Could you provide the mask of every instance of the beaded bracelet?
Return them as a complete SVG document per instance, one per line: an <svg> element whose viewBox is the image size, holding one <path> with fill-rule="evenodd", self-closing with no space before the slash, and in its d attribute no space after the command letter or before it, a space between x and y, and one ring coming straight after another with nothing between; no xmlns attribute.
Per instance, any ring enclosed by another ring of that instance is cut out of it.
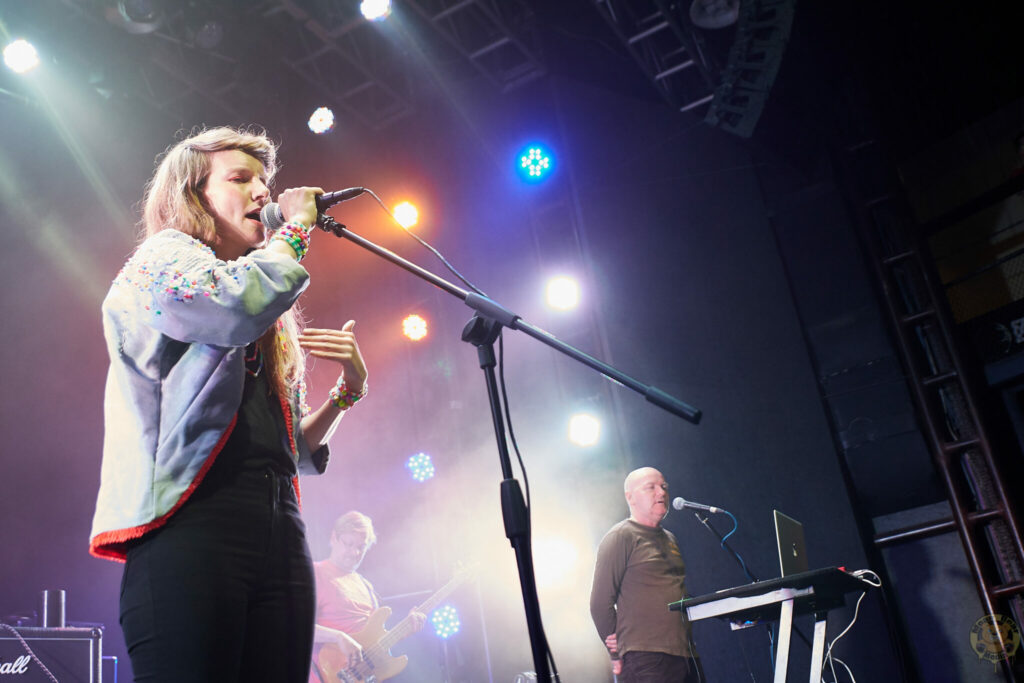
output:
<svg viewBox="0 0 1024 683"><path fill-rule="evenodd" d="M283 240L292 248L296 255L297 260L301 261L308 251L310 243L310 233L308 228L300 222L296 221L289 221L273 235L272 240L277 239Z"/></svg>
<svg viewBox="0 0 1024 683"><path fill-rule="evenodd" d="M368 388L368 384L364 381L361 392L357 393L348 389L343 379L339 379L338 383L329 391L329 398L334 405L342 410L347 410L357 402L367 395Z"/></svg>

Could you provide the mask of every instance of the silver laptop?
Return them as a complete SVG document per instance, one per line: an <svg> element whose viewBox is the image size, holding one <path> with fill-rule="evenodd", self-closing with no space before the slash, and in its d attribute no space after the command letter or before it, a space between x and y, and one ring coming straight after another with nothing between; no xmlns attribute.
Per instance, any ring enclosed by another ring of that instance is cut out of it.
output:
<svg viewBox="0 0 1024 683"><path fill-rule="evenodd" d="M775 527L781 574L784 577L808 571L804 532L802 524L777 510L773 510L774 523Z"/></svg>

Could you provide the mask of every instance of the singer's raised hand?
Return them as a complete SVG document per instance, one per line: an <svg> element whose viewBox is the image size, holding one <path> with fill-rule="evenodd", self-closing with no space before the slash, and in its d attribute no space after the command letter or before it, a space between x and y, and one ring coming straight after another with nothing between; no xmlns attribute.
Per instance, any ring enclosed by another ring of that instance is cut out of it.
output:
<svg viewBox="0 0 1024 683"><path fill-rule="evenodd" d="M348 320L341 330L307 328L298 337L300 346L312 356L336 362L342 366L342 371L348 390L360 393L367 377L366 367L353 331L355 320Z"/></svg>
<svg viewBox="0 0 1024 683"><path fill-rule="evenodd" d="M314 187L288 188L278 196L277 202L286 221L297 221L302 223L310 229L316 221L318 214L315 198L325 192L322 188Z"/></svg>

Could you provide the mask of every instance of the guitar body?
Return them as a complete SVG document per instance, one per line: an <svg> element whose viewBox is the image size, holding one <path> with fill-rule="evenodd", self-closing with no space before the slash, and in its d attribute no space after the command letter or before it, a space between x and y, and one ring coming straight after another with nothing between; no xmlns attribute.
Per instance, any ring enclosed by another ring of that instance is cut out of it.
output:
<svg viewBox="0 0 1024 683"><path fill-rule="evenodd" d="M338 681L345 683L372 683L386 680L399 674L408 664L408 656L392 657L389 651L378 646L387 633L384 625L391 614L390 607L381 607L372 613L363 629L351 637L362 646L365 660L349 668L347 658L335 643L327 643L320 649L317 662L324 679L327 683Z"/></svg>
<svg viewBox="0 0 1024 683"><path fill-rule="evenodd" d="M350 636L362 647L363 661L349 667L347 658L335 643L325 644L320 650L315 662L324 683L378 683L402 673L408 663L408 656L391 657L390 648L402 639L412 634L422 626L413 615L413 611L425 615L431 611L458 586L472 575L472 568L461 568L451 580L423 603L419 605L389 631L385 630L385 624L392 612L389 607L381 607L372 612L364 628L358 633Z"/></svg>

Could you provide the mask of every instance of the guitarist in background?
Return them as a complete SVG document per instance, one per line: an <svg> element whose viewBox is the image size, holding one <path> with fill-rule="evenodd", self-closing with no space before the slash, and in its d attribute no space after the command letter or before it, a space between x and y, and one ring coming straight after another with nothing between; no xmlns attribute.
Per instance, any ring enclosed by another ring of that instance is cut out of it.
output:
<svg viewBox="0 0 1024 683"><path fill-rule="evenodd" d="M330 541L331 552L327 559L314 563L316 586L316 622L314 638L316 652L325 643L335 643L347 657L350 665L355 665L362 657L362 646L348 634L357 634L365 627L370 616L380 606L379 597L370 582L357 571L366 553L376 540L371 518L357 511L349 511L336 520ZM426 620L425 614L412 610L409 615L416 631L422 628ZM313 666L310 681L320 683L317 666Z"/></svg>

